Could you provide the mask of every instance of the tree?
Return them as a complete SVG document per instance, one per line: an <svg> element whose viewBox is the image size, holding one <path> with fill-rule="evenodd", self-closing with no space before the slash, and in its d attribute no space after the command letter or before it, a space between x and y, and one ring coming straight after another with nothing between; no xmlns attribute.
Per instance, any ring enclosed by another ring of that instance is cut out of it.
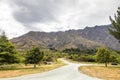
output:
<svg viewBox="0 0 120 80"><path fill-rule="evenodd" d="M4 31L0 37L0 64L9 64L16 63L20 62L20 60L18 56L18 54L16 50L14 45L8 40L5 34L5 33Z"/></svg>
<svg viewBox="0 0 120 80"><path fill-rule="evenodd" d="M115 37L119 42L120 44L120 6L117 11L117 15L113 16L115 17L115 20L113 20L110 16L111 26L109 29L109 33Z"/></svg>
<svg viewBox="0 0 120 80"><path fill-rule="evenodd" d="M28 64L26 63L34 64L34 68L36 68L36 66L41 60L42 62L43 56L44 58L44 53L41 51L40 51L39 47L34 47L28 51L26 55L25 63Z"/></svg>
<svg viewBox="0 0 120 80"><path fill-rule="evenodd" d="M96 53L96 58L97 62L101 63L105 63L105 67L107 67L108 62L109 64L110 58L110 51L104 48L98 48L97 52Z"/></svg>

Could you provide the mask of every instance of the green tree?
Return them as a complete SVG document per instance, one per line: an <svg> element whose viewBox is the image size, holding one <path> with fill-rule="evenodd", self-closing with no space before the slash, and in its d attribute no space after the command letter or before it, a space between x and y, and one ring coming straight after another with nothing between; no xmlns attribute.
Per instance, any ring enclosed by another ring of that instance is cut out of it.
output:
<svg viewBox="0 0 120 80"><path fill-rule="evenodd" d="M105 63L105 67L107 67L108 62L109 64L110 58L110 51L104 48L98 48L97 52L96 53L96 58L97 62L101 63Z"/></svg>
<svg viewBox="0 0 120 80"><path fill-rule="evenodd" d="M20 62L20 60L18 56L18 54L16 50L14 45L8 40L4 32L3 33L0 37L0 64L9 64L16 63Z"/></svg>
<svg viewBox="0 0 120 80"><path fill-rule="evenodd" d="M39 47L34 47L28 51L25 58L25 62L26 64L31 63L29 64L34 64L34 68L36 68L36 65L40 62L41 62L44 56L44 53L41 51L40 51Z"/></svg>
<svg viewBox="0 0 120 80"><path fill-rule="evenodd" d="M110 16L111 26L109 29L109 33L115 37L119 42L120 44L120 6L117 11L117 14L113 17L115 17L115 20L113 20Z"/></svg>
<svg viewBox="0 0 120 80"><path fill-rule="evenodd" d="M117 52L113 51L111 51L111 57L110 55L111 59L110 57L111 61L112 62L118 62L117 59L119 56L119 54Z"/></svg>

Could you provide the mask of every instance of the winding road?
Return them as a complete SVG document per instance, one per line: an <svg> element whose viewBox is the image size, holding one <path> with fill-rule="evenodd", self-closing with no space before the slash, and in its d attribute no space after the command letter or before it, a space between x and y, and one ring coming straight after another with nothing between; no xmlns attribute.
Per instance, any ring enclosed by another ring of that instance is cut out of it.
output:
<svg viewBox="0 0 120 80"><path fill-rule="evenodd" d="M65 60L61 59L64 63L69 64L64 66L63 66L59 68L46 72L43 73L31 74L18 77L10 78L0 78L0 80L101 80L93 77L91 77L89 76L84 74L79 71L78 72L78 67L81 66L87 65L86 66L89 64L82 64L72 63Z"/></svg>

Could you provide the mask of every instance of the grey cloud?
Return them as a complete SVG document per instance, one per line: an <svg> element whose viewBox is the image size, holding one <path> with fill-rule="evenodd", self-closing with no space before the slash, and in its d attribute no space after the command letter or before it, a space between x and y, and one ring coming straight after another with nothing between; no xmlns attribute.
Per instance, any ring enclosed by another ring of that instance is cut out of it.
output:
<svg viewBox="0 0 120 80"><path fill-rule="evenodd" d="M52 22L57 22L61 29L61 24L63 25L62 28L64 28L66 26L67 22L72 24L72 26L77 26L75 25L82 26L90 26L94 24L94 25L99 24L106 23L107 25L108 21L108 16L110 16L117 8L118 4L117 0L116 1L114 0L83 0L85 1L81 0L12 0L12 6L14 10L14 14L13 15L16 20L20 22L27 28L36 29L36 27L30 24L39 23L46 24ZM59 21L61 20L65 21L63 22ZM68 13L70 13L70 17L69 15ZM65 18L67 15L67 19ZM55 28L60 30L59 28ZM16 8L17 6L17 10ZM65 26L64 24L65 22ZM50 24L49 26L51 26Z"/></svg>
<svg viewBox="0 0 120 80"><path fill-rule="evenodd" d="M14 4L19 8L19 10L15 10L14 13L14 15L15 19L19 21L19 22L26 23L31 23L38 22L43 23L48 22L55 21L59 20L57 18L61 12L61 10L64 10L66 5L73 5L69 3L70 1L68 0L63 1L65 0L13 0ZM74 1L70 2L73 3Z"/></svg>
<svg viewBox="0 0 120 80"><path fill-rule="evenodd" d="M18 5L18 7L22 8L18 10L20 11L15 11L14 14L15 19L16 19L21 22L23 23L27 23L40 22L44 22L48 21L55 20L55 17L52 12L54 11L53 8L49 9L51 6L52 8L51 4L48 4L49 2L47 4L46 0L41 0L37 1L39 0L33 0L36 1L33 3L37 3L35 5L27 4L31 2L32 3L31 1L34 1L32 0L27 1L29 0L25 1L27 2L19 0L15 0L14 3Z"/></svg>

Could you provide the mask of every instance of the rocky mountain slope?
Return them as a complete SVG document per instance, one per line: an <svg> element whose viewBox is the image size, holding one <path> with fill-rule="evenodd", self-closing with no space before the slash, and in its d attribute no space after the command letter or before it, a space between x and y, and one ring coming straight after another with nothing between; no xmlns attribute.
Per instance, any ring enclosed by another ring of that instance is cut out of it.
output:
<svg viewBox="0 0 120 80"><path fill-rule="evenodd" d="M82 31L78 31L79 34L80 32L80 35L84 38L94 41L98 42L105 45L110 48L112 49L119 50L120 50L120 43L117 41L119 40L117 40L112 36L110 35L108 29L110 26L111 25L104 25L102 26L96 26L91 28L87 27L83 30Z"/></svg>
<svg viewBox="0 0 120 80"><path fill-rule="evenodd" d="M112 49L114 49L119 50L120 48L120 44L116 41L118 40L114 39L110 34L109 36L108 29L109 25L104 25L106 26L102 25L104 26L87 27L85 29L75 30L70 30L63 32L52 32L48 33L44 32L39 32L31 31L28 33L24 35L17 38L12 39L11 41L16 45L18 49L28 49L33 46L40 46L44 48L54 48L60 50L67 48L93 48L101 46L106 46Z"/></svg>

